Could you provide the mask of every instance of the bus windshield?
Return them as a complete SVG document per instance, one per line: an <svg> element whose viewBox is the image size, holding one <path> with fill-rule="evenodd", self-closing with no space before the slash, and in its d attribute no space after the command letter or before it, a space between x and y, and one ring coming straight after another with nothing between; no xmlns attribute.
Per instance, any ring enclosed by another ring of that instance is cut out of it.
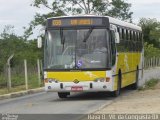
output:
<svg viewBox="0 0 160 120"><path fill-rule="evenodd" d="M67 69L90 69L105 68L109 68L111 67L110 58L110 53L109 37L109 33L107 29L102 29L90 28L88 29L59 29L49 30L46 32L45 49L44 60L44 65L45 69L62 69L60 70Z"/></svg>

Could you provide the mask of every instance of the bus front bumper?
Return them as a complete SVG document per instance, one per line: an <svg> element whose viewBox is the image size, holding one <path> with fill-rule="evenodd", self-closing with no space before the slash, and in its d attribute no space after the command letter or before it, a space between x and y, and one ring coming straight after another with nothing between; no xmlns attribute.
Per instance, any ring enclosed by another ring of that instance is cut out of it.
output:
<svg viewBox="0 0 160 120"><path fill-rule="evenodd" d="M45 83L45 91L50 92L48 91L59 92L90 92L105 91L113 91L112 88L112 87L110 82L98 82L88 81L86 82L78 82L80 83L69 82L53 83Z"/></svg>

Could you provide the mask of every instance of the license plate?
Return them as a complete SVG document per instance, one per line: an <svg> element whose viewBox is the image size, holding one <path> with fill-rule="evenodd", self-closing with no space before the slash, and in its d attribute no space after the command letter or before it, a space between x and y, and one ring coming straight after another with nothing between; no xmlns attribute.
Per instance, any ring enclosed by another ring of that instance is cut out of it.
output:
<svg viewBox="0 0 160 120"><path fill-rule="evenodd" d="M73 91L83 91L83 87L81 86L72 86L71 89Z"/></svg>

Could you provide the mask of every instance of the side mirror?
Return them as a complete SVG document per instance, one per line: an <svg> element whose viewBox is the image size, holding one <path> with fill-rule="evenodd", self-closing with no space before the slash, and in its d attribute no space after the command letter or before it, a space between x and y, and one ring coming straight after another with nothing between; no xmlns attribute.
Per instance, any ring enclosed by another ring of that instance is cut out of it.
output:
<svg viewBox="0 0 160 120"><path fill-rule="evenodd" d="M37 47L40 48L42 48L42 38L40 37L38 37L37 43Z"/></svg>
<svg viewBox="0 0 160 120"><path fill-rule="evenodd" d="M115 43L120 43L120 39L119 34L118 32L115 32Z"/></svg>

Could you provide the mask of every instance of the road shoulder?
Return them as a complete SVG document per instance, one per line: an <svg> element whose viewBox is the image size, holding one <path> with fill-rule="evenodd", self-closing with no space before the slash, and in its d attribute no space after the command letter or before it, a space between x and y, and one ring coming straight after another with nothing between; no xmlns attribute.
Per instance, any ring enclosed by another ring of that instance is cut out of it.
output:
<svg viewBox="0 0 160 120"><path fill-rule="evenodd" d="M99 110L94 113L99 114L132 114L138 114L155 113L159 113L160 115L160 93L159 95L160 89L160 83L158 83L154 89L144 90L137 90L129 94L125 95L122 94L119 98L118 98L111 104L107 106L106 106L100 110Z"/></svg>
<svg viewBox="0 0 160 120"><path fill-rule="evenodd" d="M39 88L33 89L17 92L15 92L8 94L0 95L0 100L12 98L18 97L26 95L31 94L42 92L44 91L44 87Z"/></svg>

